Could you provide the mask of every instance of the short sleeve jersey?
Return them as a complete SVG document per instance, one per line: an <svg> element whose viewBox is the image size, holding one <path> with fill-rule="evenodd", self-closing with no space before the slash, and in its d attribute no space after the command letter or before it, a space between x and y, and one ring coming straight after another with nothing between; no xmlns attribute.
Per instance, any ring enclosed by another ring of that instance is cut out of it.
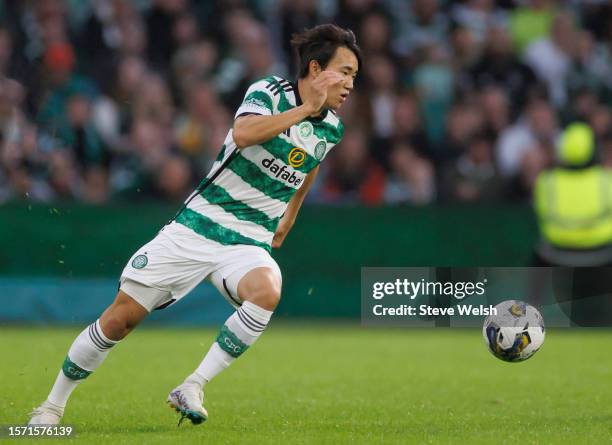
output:
<svg viewBox="0 0 612 445"><path fill-rule="evenodd" d="M230 129L217 159L207 176L193 193L184 208L176 217L177 222L190 228L199 235L226 245L245 244L259 246L269 251L274 233L291 197L302 185L307 174L318 165L343 136L343 124L332 110L324 110L320 117L306 119L294 125L282 133L260 144L237 149ZM255 82L248 88L243 101L236 113L236 118L250 114L269 115L279 114L302 104L296 84L277 76L270 76Z"/></svg>

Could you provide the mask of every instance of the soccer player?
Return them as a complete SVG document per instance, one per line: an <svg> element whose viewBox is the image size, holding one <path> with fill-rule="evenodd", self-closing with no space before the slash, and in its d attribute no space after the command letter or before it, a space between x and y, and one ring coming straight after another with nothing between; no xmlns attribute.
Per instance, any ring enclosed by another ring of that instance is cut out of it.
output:
<svg viewBox="0 0 612 445"><path fill-rule="evenodd" d="M47 400L32 413L29 424L59 424L70 395L79 383L98 368L113 347L153 310L167 308L182 298L204 279L208 279L237 310L226 320L214 342L198 367L166 398L169 404L194 424L202 423L209 416L203 406L203 387L249 348L266 328L281 296L281 272L270 254L271 248L280 246L294 223L301 204L319 169L319 164L343 136L343 126L335 112L343 103L353 88L353 82L361 63L360 49L352 32L327 23L293 36L292 43L298 57L298 78L296 83L273 75L251 84L235 116L235 121L211 170L172 220L156 236L133 255L121 274L119 291L114 301L99 318L80 333L71 346Z"/></svg>

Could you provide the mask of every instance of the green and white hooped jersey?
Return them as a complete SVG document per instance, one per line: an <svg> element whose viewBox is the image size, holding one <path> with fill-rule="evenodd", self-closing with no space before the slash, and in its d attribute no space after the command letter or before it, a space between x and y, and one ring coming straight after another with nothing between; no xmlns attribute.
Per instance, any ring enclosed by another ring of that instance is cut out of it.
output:
<svg viewBox="0 0 612 445"><path fill-rule="evenodd" d="M207 176L189 198L175 220L202 236L225 245L247 244L259 246L270 251L274 233L291 197L302 185L307 174L320 163L343 136L343 125L334 112L327 110L318 118L311 118L304 120L268 141L238 150L230 130L217 159ZM237 111L235 117L251 114L266 115L279 114L301 104L297 85L277 76L271 76L256 82L250 86L241 105Z"/></svg>

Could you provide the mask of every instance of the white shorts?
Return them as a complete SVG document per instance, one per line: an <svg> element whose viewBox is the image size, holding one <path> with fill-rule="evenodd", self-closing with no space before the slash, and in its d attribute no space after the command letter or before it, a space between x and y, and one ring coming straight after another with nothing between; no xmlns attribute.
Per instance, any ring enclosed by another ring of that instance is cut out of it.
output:
<svg viewBox="0 0 612 445"><path fill-rule="evenodd" d="M183 225L173 222L163 228L154 239L143 246L130 258L121 275L119 288L148 310L161 309L175 303L187 294L205 279L209 279L229 303L236 307L243 303L237 292L238 284L241 278L252 269L260 267L270 267L283 279L278 265L266 250L256 246L244 245L224 245L202 237Z"/></svg>

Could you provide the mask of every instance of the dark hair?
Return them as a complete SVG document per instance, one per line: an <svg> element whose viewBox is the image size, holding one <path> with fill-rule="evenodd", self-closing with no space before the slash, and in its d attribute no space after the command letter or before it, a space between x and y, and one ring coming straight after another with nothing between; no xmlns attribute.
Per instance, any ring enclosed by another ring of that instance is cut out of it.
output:
<svg viewBox="0 0 612 445"><path fill-rule="evenodd" d="M291 44L297 54L298 64L298 78L305 78L308 74L310 61L315 60L320 64L322 68L325 68L335 53L338 47L345 47L352 51L357 58L359 67L361 66L361 51L356 42L356 38L353 32L349 29L345 29L333 24L323 24L293 35L291 40Z"/></svg>

